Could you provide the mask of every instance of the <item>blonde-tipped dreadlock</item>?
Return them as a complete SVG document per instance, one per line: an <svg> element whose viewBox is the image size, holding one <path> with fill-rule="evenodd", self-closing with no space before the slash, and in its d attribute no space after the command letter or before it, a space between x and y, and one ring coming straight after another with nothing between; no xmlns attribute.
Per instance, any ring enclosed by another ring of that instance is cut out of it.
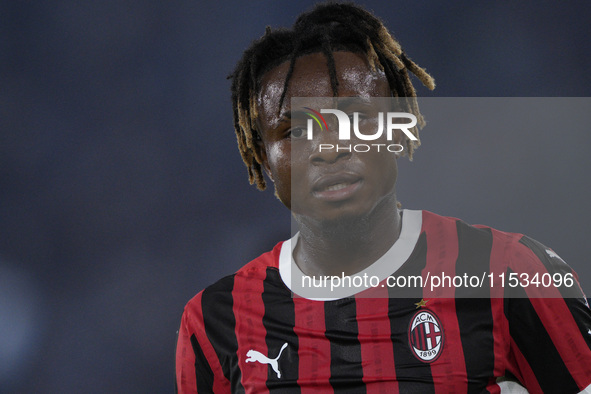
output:
<svg viewBox="0 0 591 394"><path fill-rule="evenodd" d="M261 167L262 162L257 145L260 138L256 128L257 107L256 100L261 78L264 73L286 61L290 61L290 66L285 79L283 92L277 109L281 108L294 67L297 58L310 53L321 52L326 56L329 70L329 74L334 95L338 96L338 87L333 52L342 50L365 54L372 69L378 68L385 73L393 97L410 97L408 110L417 116L421 127L425 124L417 105L415 88L412 84L408 71L412 72L430 91L435 88L434 79L423 69L407 57L398 43L379 19L359 6L351 4L326 3L318 5L311 11L300 15L291 30L281 29L273 31L268 26L264 36L254 42L244 53L231 76L234 125L240 152L248 170L250 184L256 183L257 188L264 190L266 186ZM420 140L415 141L405 138L404 144L406 153L411 160L415 149L420 145ZM418 139L418 128L414 127L413 132Z"/></svg>

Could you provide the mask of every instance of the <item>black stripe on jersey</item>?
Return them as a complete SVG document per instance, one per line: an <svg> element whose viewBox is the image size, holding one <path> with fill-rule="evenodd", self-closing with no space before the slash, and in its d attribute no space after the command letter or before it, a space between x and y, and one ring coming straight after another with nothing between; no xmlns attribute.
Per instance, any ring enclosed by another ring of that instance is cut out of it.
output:
<svg viewBox="0 0 591 394"><path fill-rule="evenodd" d="M435 393L433 379L430 364L419 361L412 353L409 343L409 327L410 321L417 310L416 305L423 297L422 288L415 287L402 289L389 287L389 311L391 331L391 337L393 348L395 369L400 393ZM420 275L426 266L427 252L427 242L426 233L422 233L409 259L394 275L399 276L410 276Z"/></svg>
<svg viewBox="0 0 591 394"><path fill-rule="evenodd" d="M504 313L509 323L509 332L518 347L529 363L543 392L562 393L576 393L580 391L576 383L573 379L545 329L524 289L518 286L514 288L505 288L505 298ZM514 271L508 269L508 274Z"/></svg>
<svg viewBox="0 0 591 394"><path fill-rule="evenodd" d="M456 288L456 310L466 368L468 383L468 392L479 392L484 391L490 377L494 375L494 356L493 317L490 296L490 287L487 281L481 288L461 287ZM492 246L492 234L490 229L483 229L472 227L461 221L457 221L456 225L458 236L458 257L456 263L456 276L462 276L466 275L482 278L483 273L488 273L490 269L490 261Z"/></svg>
<svg viewBox="0 0 591 394"><path fill-rule="evenodd" d="M269 267L266 270L266 278L263 284L263 289L262 299L265 310L263 318L263 324L266 330L266 341L269 357L276 357L284 344L288 344L278 361L278 366L281 373L281 380L277 379L276 373L270 368L266 385L271 393L302 393L297 383L299 367L298 346L298 338L294 331L295 323L295 308L291 293L284 285L277 268Z"/></svg>
<svg viewBox="0 0 591 394"><path fill-rule="evenodd" d="M208 339L212 345L220 362L224 376L230 381L233 393L244 393L245 391L240 380L241 376L236 355L238 348L237 340L235 332L236 322L233 310L233 302L232 291L234 284L234 275L223 278L203 291L202 298L202 307L205 331Z"/></svg>
<svg viewBox="0 0 591 394"><path fill-rule="evenodd" d="M202 393L213 393L213 385L214 377L213 372L209 364L200 347L197 339L194 334L190 336L190 341L195 355L196 363L195 361L196 378L197 392L201 394Z"/></svg>
<svg viewBox="0 0 591 394"><path fill-rule="evenodd" d="M363 380L363 373L361 359L361 347L358 337L358 326L356 317L356 305L355 298L347 298L339 300L325 302L324 306L325 314L325 325L326 329L325 334L330 343L331 355L331 377L329 380L333 388L335 393L365 393L366 389Z"/></svg>

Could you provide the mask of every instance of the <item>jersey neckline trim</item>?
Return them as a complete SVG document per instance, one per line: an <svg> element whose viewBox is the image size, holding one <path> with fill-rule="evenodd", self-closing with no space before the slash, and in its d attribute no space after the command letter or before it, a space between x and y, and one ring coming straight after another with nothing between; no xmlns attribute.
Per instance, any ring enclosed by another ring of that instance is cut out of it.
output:
<svg viewBox="0 0 591 394"><path fill-rule="evenodd" d="M380 282L397 271L410 257L418 241L422 226L422 210L403 210L401 230L399 237L387 252L370 266L359 272L354 276L377 276ZM298 281L293 283L302 283L302 279L306 276L293 260L292 253L298 241L299 232L289 239L282 243L279 259L279 270L280 276L285 285L298 297L319 301L330 301L350 297L367 289L363 287L347 287L337 288L330 292L331 297L317 296L319 294L325 295L330 289L306 288L304 293L302 287L296 288L292 285L292 280Z"/></svg>

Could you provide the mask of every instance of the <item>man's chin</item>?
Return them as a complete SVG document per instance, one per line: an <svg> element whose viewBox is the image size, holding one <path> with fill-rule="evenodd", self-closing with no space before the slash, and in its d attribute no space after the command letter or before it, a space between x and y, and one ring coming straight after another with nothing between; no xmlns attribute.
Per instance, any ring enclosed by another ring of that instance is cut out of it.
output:
<svg viewBox="0 0 591 394"><path fill-rule="evenodd" d="M368 222L368 215L359 214L359 213L346 212L336 215L319 215L309 216L309 215L293 213L294 218L299 225L304 227L313 228L321 234L341 234L343 235L356 233L365 228Z"/></svg>

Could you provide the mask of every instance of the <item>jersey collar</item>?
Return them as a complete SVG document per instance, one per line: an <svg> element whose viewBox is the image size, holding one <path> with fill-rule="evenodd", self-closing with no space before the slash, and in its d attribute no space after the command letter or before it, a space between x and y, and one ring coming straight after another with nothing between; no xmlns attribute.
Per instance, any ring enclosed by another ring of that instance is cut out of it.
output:
<svg viewBox="0 0 591 394"><path fill-rule="evenodd" d="M422 226L422 210L403 210L400 236L388 251L371 265L354 276L369 277L376 276L380 282L397 271L409 258L418 241ZM324 301L335 300L350 297L366 289L366 287L339 287L331 290L330 286L320 288L302 287L302 281L305 275L295 263L292 256L293 251L298 242L299 232L282 244L279 259L279 270L282 281L296 296L314 300Z"/></svg>

